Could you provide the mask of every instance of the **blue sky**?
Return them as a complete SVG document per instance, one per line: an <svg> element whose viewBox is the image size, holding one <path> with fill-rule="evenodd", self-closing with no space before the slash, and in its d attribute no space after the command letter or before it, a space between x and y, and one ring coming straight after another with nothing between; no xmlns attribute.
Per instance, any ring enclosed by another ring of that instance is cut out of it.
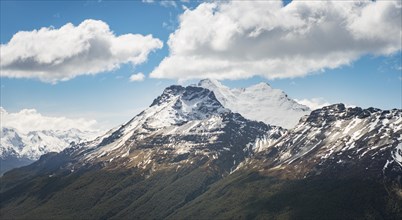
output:
<svg viewBox="0 0 402 220"><path fill-rule="evenodd" d="M164 58L169 57L169 47L167 43L170 34L179 28L179 16L184 12L183 5L194 11L201 2L176 2L177 7L171 6L163 6L160 2L146 3L138 1L1 1L1 45L7 44L18 31L28 31L53 26L56 30L67 23L72 23L75 27L87 19L100 20L108 24L111 31L117 36L130 33L145 35L149 34L163 42L163 48L150 52L145 62L134 65L129 63L121 64L119 68L93 75L81 75L68 80L49 83L34 77L16 78L3 75L3 69L1 80L1 106L9 112L16 112L22 109L35 109L44 115L73 117L95 119L105 128L117 125L126 121L145 108L169 85L184 81L174 75L164 75L158 78L149 78L150 73L155 70ZM298 100L318 98L329 103L344 103L357 106L366 107L371 106L384 109L402 108L402 94L401 53L400 49L389 54L363 53L346 64L340 65L334 68L322 68L295 76L271 77L270 73L256 74L237 79L228 75L222 78L225 85L232 87L245 87L262 81L267 82L273 87L285 91L290 97ZM136 82L130 82L129 78L131 74L143 72L147 76L144 81ZM199 79L188 79L184 84L195 82ZM400 33L401 25L393 27Z"/></svg>

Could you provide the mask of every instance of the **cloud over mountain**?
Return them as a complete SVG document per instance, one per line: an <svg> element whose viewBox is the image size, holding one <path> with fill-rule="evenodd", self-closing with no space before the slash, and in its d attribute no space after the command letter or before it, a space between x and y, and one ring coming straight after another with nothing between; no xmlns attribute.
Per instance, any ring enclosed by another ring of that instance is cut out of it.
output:
<svg viewBox="0 0 402 220"><path fill-rule="evenodd" d="M194 9L187 9L180 17L179 28L170 35L168 42L170 53L152 72L150 76L156 78L172 78L184 80L198 78L233 79L247 78L258 75L270 79L299 77L326 69L331 69L349 64L365 55L372 55L376 56L389 55L401 50L401 10L402 6L400 1L372 1L367 0L354 2L348 1L293 1L286 6L280 1L235 1L209 2L203 3Z"/></svg>
<svg viewBox="0 0 402 220"><path fill-rule="evenodd" d="M16 78L36 78L42 81L54 83L71 79L80 75L95 74L116 69L122 64L129 63L133 65L137 65L146 61L150 52L162 48L163 44L159 39L155 38L151 35L127 34L116 36L105 22L98 20L85 20L77 26L68 23L58 29L51 27L44 27L38 30L28 31L20 31L15 34L8 43L1 45L1 60L2 76Z"/></svg>
<svg viewBox="0 0 402 220"><path fill-rule="evenodd" d="M99 126L96 120L90 120L82 118L69 118L63 117L47 116L40 114L37 110L33 109L22 109L21 111L13 113L7 112L4 108L0 107L1 125L3 127L9 127L14 128L24 133L27 133L31 131L50 130L61 130L63 131L71 129L78 129L82 131L92 131L99 130Z"/></svg>
<svg viewBox="0 0 402 220"><path fill-rule="evenodd" d="M331 105L331 103L327 102L324 98L318 97L320 98L303 99L299 99L301 100L296 99L294 100L300 104L307 106L311 109L313 110L321 108L325 106Z"/></svg>

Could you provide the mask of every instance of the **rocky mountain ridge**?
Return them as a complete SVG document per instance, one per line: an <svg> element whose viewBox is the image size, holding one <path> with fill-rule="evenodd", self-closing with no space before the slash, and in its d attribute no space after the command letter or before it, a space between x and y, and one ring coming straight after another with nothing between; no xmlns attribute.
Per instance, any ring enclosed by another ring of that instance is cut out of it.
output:
<svg viewBox="0 0 402 220"><path fill-rule="evenodd" d="M358 107L352 108L347 108L342 104L336 104L313 111L309 116L302 118L299 124L284 135L275 143L261 143L261 139L255 142L255 147L260 149L255 158L245 162L241 166L248 164L252 166L258 164L267 172L279 173L283 175L301 178L311 175L318 175L325 172L333 174L340 171L349 169L368 174L370 173L377 176L381 176L392 171L396 175L402 177L401 155L402 139L402 110L398 109L388 110L382 110L373 108L363 109Z"/></svg>

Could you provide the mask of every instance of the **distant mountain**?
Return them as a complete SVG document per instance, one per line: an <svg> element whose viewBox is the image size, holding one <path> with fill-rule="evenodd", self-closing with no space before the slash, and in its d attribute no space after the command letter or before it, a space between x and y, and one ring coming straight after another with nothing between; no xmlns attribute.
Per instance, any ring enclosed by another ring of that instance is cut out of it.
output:
<svg viewBox="0 0 402 220"><path fill-rule="evenodd" d="M20 132L13 128L1 127L1 134L0 159L1 167L0 174L4 173L5 171L31 163L39 158L40 156L50 152L59 152L72 144L78 143L95 137L96 133L88 131L84 132L77 129L72 129L64 131L56 130L57 131L51 130L33 131L26 133Z"/></svg>
<svg viewBox="0 0 402 220"><path fill-rule="evenodd" d="M307 106L302 105L291 99L282 91L278 89L273 89L268 83L260 83L247 88L231 89L221 84L219 81L210 79L204 79L199 82L198 86L209 89L214 92L217 98L222 104L224 106L230 109L234 112L236 112L251 120L262 121L267 124L279 126L288 129L293 128L299 121L302 116L308 115L311 111Z"/></svg>
<svg viewBox="0 0 402 220"><path fill-rule="evenodd" d="M75 144L59 153L48 153L30 165L9 171L0 180L0 218L81 219L190 219L194 218L217 219L248 219L252 218L267 219L402 219L402 109L391 110L347 108L341 103L312 111L309 115L303 116L295 127L289 130L248 119L224 106L211 90L198 86L170 86L146 109L125 124L91 141ZM10 135L12 143L18 143L19 137ZM257 90L265 94L265 89Z"/></svg>

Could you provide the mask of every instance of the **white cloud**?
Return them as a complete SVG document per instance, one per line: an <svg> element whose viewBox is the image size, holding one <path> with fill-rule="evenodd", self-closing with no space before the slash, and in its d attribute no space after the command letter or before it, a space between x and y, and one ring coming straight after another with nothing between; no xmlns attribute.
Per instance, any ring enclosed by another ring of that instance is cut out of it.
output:
<svg viewBox="0 0 402 220"><path fill-rule="evenodd" d="M160 2L161 6L168 7L177 7L177 5L175 1L173 1L165 0L167 1L163 0L161 1Z"/></svg>
<svg viewBox="0 0 402 220"><path fill-rule="evenodd" d="M302 100L295 99L295 101L299 103L308 107L313 110L321 108L325 106L332 105L324 99L320 97L321 98L304 99L300 99Z"/></svg>
<svg viewBox="0 0 402 220"><path fill-rule="evenodd" d="M146 61L149 53L157 49L162 48L163 44L159 39L154 38L150 35L145 36L138 34L127 34L116 36L105 22L97 20L86 20L77 26L69 23L57 29L52 27L29 31L21 31L15 34L8 43L1 45L1 75L5 77L22 78L39 78L41 81L54 83L71 79L80 75L95 74L116 69L122 64L129 63L133 65L137 65Z"/></svg>
<svg viewBox="0 0 402 220"><path fill-rule="evenodd" d="M143 81L145 79L145 75L144 74L140 72L141 73L133 74L130 76L130 80L131 82L136 81Z"/></svg>
<svg viewBox="0 0 402 220"><path fill-rule="evenodd" d="M78 129L82 131L94 131L99 130L99 126L96 120L90 120L82 118L75 118L57 117L45 116L41 114L34 109L24 109L18 112L13 113L7 112L4 108L0 107L1 122L1 126L14 128L22 132L27 133L31 131L44 130L61 130Z"/></svg>
<svg viewBox="0 0 402 220"><path fill-rule="evenodd" d="M180 19L179 28L170 35L168 42L170 53L149 75L154 78L171 78L183 80L203 78L228 79L237 79L246 78L258 75L269 79L298 77L327 69L331 69L348 64L367 54L380 55L389 55L401 50L401 1L374 1L366 0L364 1L293 1L284 7L281 1L224 1L203 3L193 10L186 8Z"/></svg>

